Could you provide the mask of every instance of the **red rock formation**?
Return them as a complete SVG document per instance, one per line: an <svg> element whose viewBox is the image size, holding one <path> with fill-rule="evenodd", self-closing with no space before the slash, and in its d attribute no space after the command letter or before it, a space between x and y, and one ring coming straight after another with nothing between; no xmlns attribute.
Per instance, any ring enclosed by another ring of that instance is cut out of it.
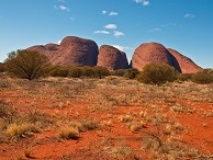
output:
<svg viewBox="0 0 213 160"><path fill-rule="evenodd" d="M136 68L140 70L144 70L143 69L147 64L154 63L163 63L172 66L177 70L180 71L180 68L176 60L168 51L163 45L158 43L153 43L154 42L150 43L146 43L142 44L137 48L136 49L133 56L131 64L133 68Z"/></svg>
<svg viewBox="0 0 213 160"><path fill-rule="evenodd" d="M77 37L72 36L68 36L63 39L60 45L52 44L48 44L44 46L34 46L27 49L37 51L40 53L44 54L49 57L49 58L52 63L52 64L56 64L68 66L95 66L97 63L98 51L98 47L96 43L94 41Z"/></svg>
<svg viewBox="0 0 213 160"><path fill-rule="evenodd" d="M93 66L97 65L105 67L111 70L124 69L128 68L128 64L126 54L118 49L114 47L108 45L104 45L100 47L100 52L98 52L98 46L94 41L77 37L72 36L68 36L62 40L60 45L53 44L39 45L28 48L28 50L32 50L44 54L49 57L50 61L54 64L69 66ZM141 70L149 63L163 63L169 65L173 67L178 71L184 73L194 73L203 69L197 65L190 59L184 56L175 50L173 49L167 49L161 44L151 42L153 43L146 43L142 44L138 47L136 49L132 58L131 65L134 68Z"/></svg>
<svg viewBox="0 0 213 160"><path fill-rule="evenodd" d="M98 58L98 64L96 65L100 66L105 67L110 70L125 69L129 68L128 67L128 64L126 56L126 54L118 49L112 46L106 45L102 45L100 48Z"/></svg>
<svg viewBox="0 0 213 160"><path fill-rule="evenodd" d="M189 58L181 54L177 51L173 49L168 48L167 50L176 58L178 62L181 69L182 73L195 73L201 70L203 69L196 64Z"/></svg>

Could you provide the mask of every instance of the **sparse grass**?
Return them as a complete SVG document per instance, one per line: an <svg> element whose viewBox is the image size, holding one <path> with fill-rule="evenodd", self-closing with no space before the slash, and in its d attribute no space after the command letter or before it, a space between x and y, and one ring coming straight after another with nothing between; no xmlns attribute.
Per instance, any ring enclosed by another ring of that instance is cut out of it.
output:
<svg viewBox="0 0 213 160"><path fill-rule="evenodd" d="M175 131L177 135L178 134L184 131L184 127L180 124L179 123L175 123L172 127L173 127L174 133Z"/></svg>
<svg viewBox="0 0 213 160"><path fill-rule="evenodd" d="M51 118L49 114L40 112L36 110L32 110L34 111L29 111L29 113L22 118L22 122L23 121L34 124L42 128L47 127L49 125L54 123L51 119Z"/></svg>
<svg viewBox="0 0 213 160"><path fill-rule="evenodd" d="M111 127L113 123L112 120L103 120L101 123L102 126L106 126Z"/></svg>
<svg viewBox="0 0 213 160"><path fill-rule="evenodd" d="M84 127L81 122L75 121L73 121L69 123L69 126L75 128L80 132L83 132L84 131Z"/></svg>
<svg viewBox="0 0 213 160"><path fill-rule="evenodd" d="M112 148L111 149L110 154L113 158L120 159L125 159L132 158L130 159L134 158L133 150L129 147L127 146L116 146Z"/></svg>
<svg viewBox="0 0 213 160"><path fill-rule="evenodd" d="M8 118L16 115L17 112L11 107L12 104L1 99L0 100L0 118L4 118L7 117Z"/></svg>
<svg viewBox="0 0 213 160"><path fill-rule="evenodd" d="M12 140L15 139L24 138L30 136L31 136L35 133L39 132L39 128L33 124L29 123L22 123L20 124L14 123L9 125L8 125L6 130L5 133L8 138Z"/></svg>
<svg viewBox="0 0 213 160"><path fill-rule="evenodd" d="M59 132L59 137L65 139L77 139L79 135L79 131L78 128L68 126L64 126L66 127L61 128Z"/></svg>
<svg viewBox="0 0 213 160"><path fill-rule="evenodd" d="M151 124L157 125L161 123L164 123L165 124L169 122L170 120L167 115L163 115L158 113L156 114L155 114L152 116L147 117L147 121L153 123Z"/></svg>
<svg viewBox="0 0 213 160"><path fill-rule="evenodd" d="M3 90L7 89L11 89L12 85L11 82L10 82L7 80L6 79L2 80L0 78L0 90L1 90L5 89Z"/></svg>
<svg viewBox="0 0 213 160"><path fill-rule="evenodd" d="M126 123L124 122L129 122L133 120L133 117L130 115L124 115L120 117L120 121Z"/></svg>
<svg viewBox="0 0 213 160"><path fill-rule="evenodd" d="M99 126L99 124L95 121L91 119L83 119L82 121L81 119L81 124L83 128L83 130L86 130L84 131L89 130L93 130L98 128Z"/></svg>
<svg viewBox="0 0 213 160"><path fill-rule="evenodd" d="M88 106L88 110L91 112L102 111L102 112L106 111L110 111L109 112L113 110L113 104L111 103L107 103L105 104L93 104Z"/></svg>
<svg viewBox="0 0 213 160"><path fill-rule="evenodd" d="M212 90L212 84L204 85L200 85L189 82L177 83L170 83L160 86L145 85L133 80L126 80L122 78L108 77L100 80L94 79L85 79L51 78L39 81L9 80L10 84L2 80L3 87L0 86L0 114L0 143L10 140L18 140L32 135L38 131L45 132L58 127L58 137L63 138L55 140L70 139L78 139L81 135L84 139L89 134L99 134L100 139L109 138L110 144L98 147L90 148L90 144L85 144L85 152L96 152L98 156L107 154L111 156L111 159L136 159L133 152L142 153L142 159L166 159L171 160L201 157L201 153L197 150L188 142L182 141L182 137L190 128L181 123L178 123L178 116L187 113L192 113L194 117L197 115L206 120L199 123L204 130L208 131L212 124L208 122L213 116L213 111L210 107L213 101ZM118 134L116 130L129 130L128 137ZM27 149L23 156L24 149L22 150L23 160L33 155ZM126 140L128 145L117 145L120 138ZM88 142L95 145L99 145L99 141L93 140ZM24 139L23 143L35 138L38 136ZM206 103L208 108L204 110L202 102ZM21 141L16 142L12 142L15 146L23 142ZM131 146L134 142L138 149ZM84 155L81 150L79 154ZM104 157L95 157L100 159ZM141 145L141 138L143 140Z"/></svg>
<svg viewBox="0 0 213 160"><path fill-rule="evenodd" d="M137 132L141 130L142 128L146 128L147 126L147 124L146 123L142 121L138 122L136 121L132 121L134 122L130 122L128 125L128 128L133 132Z"/></svg>

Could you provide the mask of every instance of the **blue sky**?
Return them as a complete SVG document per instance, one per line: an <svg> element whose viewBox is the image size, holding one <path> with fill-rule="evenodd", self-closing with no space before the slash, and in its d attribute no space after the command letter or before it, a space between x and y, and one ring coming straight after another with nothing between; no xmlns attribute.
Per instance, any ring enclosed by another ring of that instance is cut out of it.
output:
<svg viewBox="0 0 213 160"><path fill-rule="evenodd" d="M104 44L114 45L124 50L127 54L129 61L136 47L145 42L158 42L169 48L173 48L177 50L181 53L189 57L199 65L205 68L213 68L213 0L0 0L0 61L4 61L10 51L19 49L23 49L36 44L57 43L66 36L71 35L92 39L100 46Z"/></svg>

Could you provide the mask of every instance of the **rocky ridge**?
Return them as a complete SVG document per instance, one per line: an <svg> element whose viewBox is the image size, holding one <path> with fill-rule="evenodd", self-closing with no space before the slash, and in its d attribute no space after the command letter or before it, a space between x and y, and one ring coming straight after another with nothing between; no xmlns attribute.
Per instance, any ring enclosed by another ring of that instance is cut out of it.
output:
<svg viewBox="0 0 213 160"><path fill-rule="evenodd" d="M136 48L132 58L130 66L129 67L127 59L125 53L114 47L109 45L102 45L98 50L98 46L95 41L78 37L72 36L68 36L63 39L59 45L50 43L45 45L35 45L26 49L36 51L45 55L49 58L51 63L55 65L74 66L96 66L96 65L100 66L105 67L110 70L125 69L130 68L128 67L136 68L142 71L144 67L148 64L153 63L163 63L171 66L175 68L178 72L183 73L194 73L200 71L202 68L197 65L189 58L181 54L177 51L173 49L168 49L164 46L162 44L153 42L149 43L144 43L140 45Z"/></svg>

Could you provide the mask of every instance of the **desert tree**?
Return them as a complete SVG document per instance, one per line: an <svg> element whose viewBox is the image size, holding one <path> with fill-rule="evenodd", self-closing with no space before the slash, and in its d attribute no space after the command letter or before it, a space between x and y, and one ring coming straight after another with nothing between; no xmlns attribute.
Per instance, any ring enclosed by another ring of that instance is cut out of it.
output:
<svg viewBox="0 0 213 160"><path fill-rule="evenodd" d="M166 82L171 82L177 79L177 73L173 67L171 67L168 65L160 63L152 63L145 66L143 71L137 76L137 80L139 80L141 82L151 84L162 84Z"/></svg>
<svg viewBox="0 0 213 160"><path fill-rule="evenodd" d="M25 50L16 50L18 51L14 51L8 54L8 58L5 61L5 65L8 72L20 78L31 80L38 78L45 75L46 68L50 65L48 57L35 51Z"/></svg>

